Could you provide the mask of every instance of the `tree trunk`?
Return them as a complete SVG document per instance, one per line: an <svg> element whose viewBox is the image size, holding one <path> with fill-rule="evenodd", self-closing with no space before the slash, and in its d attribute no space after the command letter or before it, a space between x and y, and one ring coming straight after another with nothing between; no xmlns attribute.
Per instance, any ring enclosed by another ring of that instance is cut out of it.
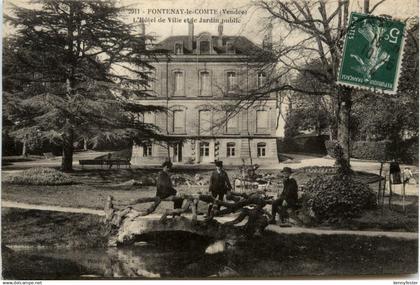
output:
<svg viewBox="0 0 420 285"><path fill-rule="evenodd" d="M350 166L351 149L350 144L350 114L352 105L351 94L351 90L347 88L339 88L340 95L339 104L339 110L337 136L338 142L343 150L344 158L347 162L348 166Z"/></svg>
<svg viewBox="0 0 420 285"><path fill-rule="evenodd" d="M28 156L27 149L27 139L25 138L24 140L23 138L22 145L23 143L22 148L22 157L26 157Z"/></svg>
<svg viewBox="0 0 420 285"><path fill-rule="evenodd" d="M88 149L88 139L87 138L83 138L83 147L84 151L87 151Z"/></svg>
<svg viewBox="0 0 420 285"><path fill-rule="evenodd" d="M370 2L369 0L364 0L364 12L365 14L369 14L369 10Z"/></svg>
<svg viewBox="0 0 420 285"><path fill-rule="evenodd" d="M74 132L72 126L67 122L64 128L63 135L62 134L63 142L63 149L62 162L61 167L63 172L69 172L73 170L72 168L73 158L73 152Z"/></svg>

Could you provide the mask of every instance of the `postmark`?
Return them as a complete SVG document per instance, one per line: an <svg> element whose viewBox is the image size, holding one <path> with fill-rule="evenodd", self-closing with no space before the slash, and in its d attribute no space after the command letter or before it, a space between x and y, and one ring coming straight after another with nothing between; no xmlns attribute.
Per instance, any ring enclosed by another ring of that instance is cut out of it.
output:
<svg viewBox="0 0 420 285"><path fill-rule="evenodd" d="M403 57L404 43L405 23L399 21L354 12L350 14L349 27L346 37L341 63L337 79L337 83L342 85L384 93L391 94L395 94L397 90L402 58Z"/></svg>

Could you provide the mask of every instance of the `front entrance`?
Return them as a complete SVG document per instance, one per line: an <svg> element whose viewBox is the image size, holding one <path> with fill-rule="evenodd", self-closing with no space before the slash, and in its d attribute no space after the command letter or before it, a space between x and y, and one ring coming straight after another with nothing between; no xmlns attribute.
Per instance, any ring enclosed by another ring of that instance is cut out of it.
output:
<svg viewBox="0 0 420 285"><path fill-rule="evenodd" d="M179 143L173 146L173 161L176 162L182 162L182 147L183 149L182 143Z"/></svg>
<svg viewBox="0 0 420 285"><path fill-rule="evenodd" d="M200 142L199 147L200 162L208 163L211 162L210 149L210 143L208 142Z"/></svg>

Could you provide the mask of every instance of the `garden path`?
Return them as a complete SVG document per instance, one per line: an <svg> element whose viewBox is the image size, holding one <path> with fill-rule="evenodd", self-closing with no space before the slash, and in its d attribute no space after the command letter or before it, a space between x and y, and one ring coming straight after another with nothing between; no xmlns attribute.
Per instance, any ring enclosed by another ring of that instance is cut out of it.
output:
<svg viewBox="0 0 420 285"><path fill-rule="evenodd" d="M418 233L410 232L398 232L376 231L366 231L344 230L337 230L313 228L294 227L281 227L277 225L269 225L265 230L280 234L294 235L299 234L309 234L322 236L325 235L344 235L365 236L384 237L408 240L414 240L418 239ZM11 208L32 209L36 210L55 211L73 213L83 213L103 216L105 215L104 211L85 208L78 208L42 205L23 203L8 201L2 201L2 207ZM160 219L161 215L152 214L141 218L142 219ZM215 218L220 222L225 222L234 218L232 216L224 216L226 217ZM187 214L182 216L188 217L191 216Z"/></svg>

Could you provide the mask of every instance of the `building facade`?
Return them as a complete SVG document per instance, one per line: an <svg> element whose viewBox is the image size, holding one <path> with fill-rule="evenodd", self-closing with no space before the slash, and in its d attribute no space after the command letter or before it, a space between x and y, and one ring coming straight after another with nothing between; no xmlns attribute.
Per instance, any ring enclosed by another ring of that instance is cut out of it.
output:
<svg viewBox="0 0 420 285"><path fill-rule="evenodd" d="M170 144L159 142L147 143L133 146L132 165L157 164L169 158L175 163L202 164L210 163L218 159L223 160L225 164L241 164L243 159L249 164L251 157L253 163L273 162L277 161L276 131L278 126L278 115L276 94L266 94L246 105L241 99L252 91L262 89L267 81L268 75L261 69L262 63L255 60L256 53L263 50L242 36L223 36L223 25L218 26L219 33L216 37L206 32L194 35L193 23L188 25L188 35L168 37L157 46L171 52L170 58L163 58L153 63L155 69L153 73L154 81L151 87L153 96L141 100L141 104L165 106L169 112L143 114L141 121L154 124L165 134L173 138Z"/></svg>

